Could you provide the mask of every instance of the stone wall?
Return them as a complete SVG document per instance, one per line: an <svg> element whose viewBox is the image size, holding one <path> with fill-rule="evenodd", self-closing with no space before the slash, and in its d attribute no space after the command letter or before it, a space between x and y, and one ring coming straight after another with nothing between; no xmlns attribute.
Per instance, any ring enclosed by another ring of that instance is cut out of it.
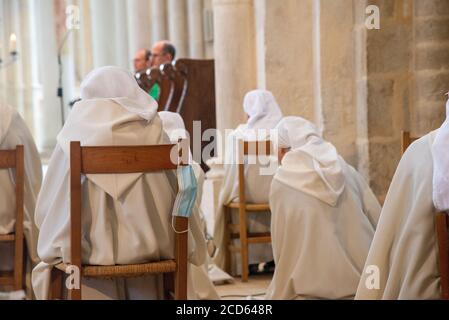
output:
<svg viewBox="0 0 449 320"><path fill-rule="evenodd" d="M444 119L445 94L449 89L449 1L445 0L281 0L253 0L255 18L250 17L257 34L248 38L249 31L224 35L216 33L215 44L223 48L227 47L234 48L232 42L253 41L257 64L253 79L245 83L245 90L253 85L273 91L278 100L285 115L299 115L314 121L321 129L326 139L334 143L343 157L364 175L379 199L383 201L401 156L401 130L411 131L412 135L419 136L439 127ZM226 116L218 121L220 128L231 128L237 122L241 121L241 101L243 93L229 75L217 69L217 81L221 91L231 88L226 99L234 104L226 104L223 97L217 96L219 109L226 108ZM380 10L380 29L368 30L365 25L367 5L377 5ZM223 53L216 50L215 54L218 66L225 62L231 65L238 65L237 61L231 61L229 52ZM248 0L228 0L226 5L243 9L243 3L248 4ZM223 6L215 6L215 15L219 16L223 11ZM228 15L227 25L233 25L232 17ZM223 4L224 0L214 0L218 4ZM216 114L224 114L223 109Z"/></svg>
<svg viewBox="0 0 449 320"><path fill-rule="evenodd" d="M379 7L381 20L380 30L368 30L365 25L365 18L356 21L356 35L365 41L358 41L356 51L361 53L363 57L359 61L358 74L356 74L358 103L360 117L367 117L360 124L358 141L359 155L358 167L367 177L374 192L382 201L385 196L396 168L401 156L401 130L408 129L403 116L409 113L413 25L411 0L390 1L386 0L375 0L368 3ZM368 1L354 1L356 17L366 17L365 11Z"/></svg>
<svg viewBox="0 0 449 320"><path fill-rule="evenodd" d="M444 118L444 103L447 98L444 94L449 91L449 1L443 0L414 0L414 7L413 36L413 65L411 105L410 120L410 129L413 134L418 135L422 135L440 126Z"/></svg>

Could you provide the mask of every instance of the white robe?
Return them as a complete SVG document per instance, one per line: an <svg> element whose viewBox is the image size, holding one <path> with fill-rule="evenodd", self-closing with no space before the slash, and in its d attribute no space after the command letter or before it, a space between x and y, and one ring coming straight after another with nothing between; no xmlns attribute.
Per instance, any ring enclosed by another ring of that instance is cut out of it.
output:
<svg viewBox="0 0 449 320"><path fill-rule="evenodd" d="M82 264L102 265L142 263L167 258L172 258L174 241L171 211L175 196L176 176L172 171L143 174L117 175L88 175L82 182ZM169 143L168 137L162 130L160 118L156 116L149 122L112 101L90 100L75 105L65 126L58 138L58 144L52 156L36 208L36 223L40 229L38 252L42 261L33 271L33 287L38 299L47 299L50 275L52 267L61 262L70 263L70 223L69 156L67 150L69 140L79 140L83 146L92 145L149 145ZM149 276L144 278L109 280L83 279L82 299L157 299L163 297L161 276ZM199 222L198 212L194 210L190 219L189 246L189 261L197 266L204 263L206 250L204 237ZM188 299L197 299L189 272Z"/></svg>
<svg viewBox="0 0 449 320"><path fill-rule="evenodd" d="M437 264L438 254L438 246L435 228L435 209L432 198L432 185L433 165L431 147L437 132L436 130L415 142L409 147L400 162L393 179L383 207L380 219L366 263L365 270L361 278L355 299L440 299L440 277ZM366 286L367 280L372 288L369 276L373 274L367 267L370 266L377 266L379 271L380 288L370 289Z"/></svg>
<svg viewBox="0 0 449 320"><path fill-rule="evenodd" d="M272 184L270 195L270 207L272 211L271 229L274 258L276 266L274 276L267 292L266 299L349 299L354 297L380 212L380 205L369 187L357 171L342 161L342 166L345 179L345 188L334 207L310 195L293 188L275 179Z"/></svg>
<svg viewBox="0 0 449 320"><path fill-rule="evenodd" d="M224 205L234 202L238 202L239 191L238 186L239 177L238 172L238 165L232 163L236 157L234 148L228 148L224 168L224 178L216 212L213 241L217 248L217 252L213 259L214 263L223 270L226 264L225 257L226 244L224 243L225 221L225 214ZM251 164L245 164L245 194L247 203L268 203L270 187L277 164L277 158L273 156L259 158L264 164L257 163L254 156L250 156L244 161L252 161ZM256 233L270 232L271 215L269 211L267 212L247 213L247 219L248 231ZM273 260L272 248L271 244L252 244L248 246L249 260L249 264L254 264ZM241 274L240 254L233 252L231 269L231 273L235 275ZM233 140L235 136L240 134L246 130L246 125L241 125L228 137L229 141ZM233 224L238 224L238 210L233 210L232 217ZM267 169L272 168L272 174L266 175L261 173L261 169ZM239 240L234 240L235 245L239 246ZM233 145L228 142L228 146Z"/></svg>
<svg viewBox="0 0 449 320"><path fill-rule="evenodd" d="M34 213L36 200L41 186L42 178L42 168L39 154L33 139L25 123L18 113L11 108L0 104L0 150L15 149L17 145L24 145L25 170L24 185L24 235L26 240L28 256L31 259L32 265L38 263L37 246L38 230L34 222ZM16 200L15 193L15 176L12 169L0 169L0 234L8 234L14 231L16 208L15 202ZM14 245L4 243L0 245L0 270L12 270L14 263Z"/></svg>

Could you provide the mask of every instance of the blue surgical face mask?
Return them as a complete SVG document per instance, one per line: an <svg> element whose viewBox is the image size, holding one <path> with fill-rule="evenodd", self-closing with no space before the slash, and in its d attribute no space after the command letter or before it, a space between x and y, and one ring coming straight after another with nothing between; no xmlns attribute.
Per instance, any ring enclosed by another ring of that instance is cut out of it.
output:
<svg viewBox="0 0 449 320"><path fill-rule="evenodd" d="M197 195L197 181L192 166L188 166L179 166L177 169L178 191L175 201L172 213L173 216L186 217L191 217L193 208L194 207Z"/></svg>

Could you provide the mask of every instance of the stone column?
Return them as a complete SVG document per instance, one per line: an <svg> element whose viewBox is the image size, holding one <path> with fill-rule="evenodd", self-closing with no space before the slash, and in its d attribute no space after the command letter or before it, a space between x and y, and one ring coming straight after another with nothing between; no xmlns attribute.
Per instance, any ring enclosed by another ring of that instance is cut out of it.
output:
<svg viewBox="0 0 449 320"><path fill-rule="evenodd" d="M38 72L39 78L35 79L38 84L39 91L34 94L33 108L35 128L35 137L37 145L40 151L47 153L51 152L56 143L56 136L61 128L60 105L56 92L58 86L57 47L55 36L55 26L53 1L49 0L38 1L39 3L32 1L32 11L36 19L33 25L36 39L33 43L33 55L36 54L37 58Z"/></svg>
<svg viewBox="0 0 449 320"><path fill-rule="evenodd" d="M244 95L251 90L256 89L257 85L256 75L255 34L254 9L252 0L214 0L213 4L214 8L214 29L215 55L217 126L220 130L234 128L245 120L244 112L242 107Z"/></svg>
<svg viewBox="0 0 449 320"><path fill-rule="evenodd" d="M107 65L116 65L116 45L114 30L115 21L114 20L115 15L114 4L111 0L94 0L90 2L92 30L93 61L95 68Z"/></svg>
<svg viewBox="0 0 449 320"><path fill-rule="evenodd" d="M436 128L440 127L445 118L445 105L447 98L444 94L449 91L449 1L441 0L427 0L423 1L414 1L413 39L413 82L411 99L410 126L411 133L416 136L421 136Z"/></svg>
<svg viewBox="0 0 449 320"><path fill-rule="evenodd" d="M189 57L196 59L202 59L204 56L204 51L203 28L203 0L187 0L187 15L188 19L189 43Z"/></svg>
<svg viewBox="0 0 449 320"><path fill-rule="evenodd" d="M78 69L80 77L77 80L77 85L79 85L85 76L94 68L92 34L92 17L89 3L81 0L79 3L80 9L80 29L76 32L79 43L78 52L76 59L76 68Z"/></svg>
<svg viewBox="0 0 449 320"><path fill-rule="evenodd" d="M152 32L152 38L153 42L167 39L168 34L167 29L167 23L166 14L167 16L166 0L151 0L150 7L151 12Z"/></svg>
<svg viewBox="0 0 449 320"><path fill-rule="evenodd" d="M132 59L136 51L141 48L150 49L152 45L152 23L150 13L150 2L147 0L127 0L128 22L129 50L129 55Z"/></svg>
<svg viewBox="0 0 449 320"><path fill-rule="evenodd" d="M408 126L403 115L408 113L410 102L410 88L412 45L412 0L390 1L375 0L377 1L355 1L355 15L358 20L356 50L357 87L358 117L358 128L359 168L369 179L371 187L380 200L384 199L401 156L401 131ZM367 4L379 6L380 14L380 30L368 29L365 25Z"/></svg>
<svg viewBox="0 0 449 320"><path fill-rule="evenodd" d="M314 17L315 69L315 111L317 123L321 128L325 138L334 144L344 159L352 165L356 166L358 160L356 148L357 128L357 108L354 96L355 87L354 74L354 36L353 32L354 24L353 18L354 14L352 1L337 0L329 1L315 1Z"/></svg>
<svg viewBox="0 0 449 320"><path fill-rule="evenodd" d="M169 37L170 41L174 44L177 50L177 54L176 58L184 58L188 57L188 33L186 0L168 0L168 21Z"/></svg>
<svg viewBox="0 0 449 320"><path fill-rule="evenodd" d="M129 33L126 27L128 25L127 2L120 0L114 0L114 15L111 20L112 25L109 27L114 30L115 38L115 46L116 60L114 64L121 67L131 70L133 70L133 66L132 59L129 53L128 41L128 37Z"/></svg>
<svg viewBox="0 0 449 320"><path fill-rule="evenodd" d="M259 26L257 30L258 34L263 33L264 42L259 45L258 54L266 56L258 61L264 60L265 78L258 77L264 80L266 89L272 91L285 115L300 115L312 121L315 120L314 61L313 31L314 25L313 0L284 0L280 1L274 0L265 0L265 7L264 28ZM258 12L263 12L261 7ZM264 18L259 16L259 20Z"/></svg>
<svg viewBox="0 0 449 320"><path fill-rule="evenodd" d="M214 59L214 53L213 18L213 7L212 0L203 0L203 18L204 23L203 34L205 39L204 44L204 53L206 59Z"/></svg>

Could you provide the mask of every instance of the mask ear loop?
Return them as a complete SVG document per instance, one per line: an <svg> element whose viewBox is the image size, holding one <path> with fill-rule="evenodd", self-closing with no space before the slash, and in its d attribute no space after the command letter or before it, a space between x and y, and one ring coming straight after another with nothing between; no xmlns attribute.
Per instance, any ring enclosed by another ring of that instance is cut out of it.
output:
<svg viewBox="0 0 449 320"><path fill-rule="evenodd" d="M190 231L190 227L189 226L186 230L182 231L177 231L174 224L174 220L175 216L172 216L172 221L171 223L173 231L177 234L181 234L188 233Z"/></svg>

